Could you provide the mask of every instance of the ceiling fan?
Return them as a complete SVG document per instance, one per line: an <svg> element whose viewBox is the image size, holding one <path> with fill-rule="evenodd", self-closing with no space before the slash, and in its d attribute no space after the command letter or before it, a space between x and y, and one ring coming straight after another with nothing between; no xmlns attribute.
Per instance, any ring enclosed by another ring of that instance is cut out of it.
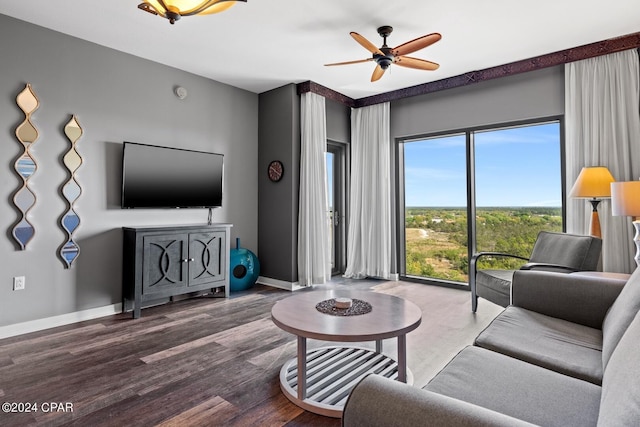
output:
<svg viewBox="0 0 640 427"><path fill-rule="evenodd" d="M355 40L372 54L371 58L359 60L326 64L324 65L329 66L344 65L375 61L377 65L371 77L372 82L379 80L382 76L387 68L393 63L405 67L431 71L439 68L439 64L433 62L411 57L405 56L433 44L442 38L441 34L435 33L422 36L393 48L387 47L387 38L394 29L390 26L381 26L376 30L383 39L383 45L379 48L358 33L354 32L349 33Z"/></svg>

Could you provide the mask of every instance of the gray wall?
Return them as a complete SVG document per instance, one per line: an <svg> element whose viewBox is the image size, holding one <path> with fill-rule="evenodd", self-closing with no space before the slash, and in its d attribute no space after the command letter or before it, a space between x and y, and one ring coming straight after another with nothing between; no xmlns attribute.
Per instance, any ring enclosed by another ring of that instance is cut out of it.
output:
<svg viewBox="0 0 640 427"><path fill-rule="evenodd" d="M258 98L255 94L0 15L0 140L3 146L0 157L0 215L4 232L0 241L0 326L115 304L121 302L122 226L190 224L207 222L207 210L120 210L120 201L122 141L130 141L224 153L225 157L224 207L214 211L214 221L233 223L232 237L241 237L243 245L257 253ZM40 107L32 116L40 135L32 150L39 167L30 182L38 201L28 216L37 231L25 251L18 251L9 233L19 217L11 201L20 181L12 167L22 150L13 132L24 117L14 98L30 82L40 101ZM66 271L57 251L66 237L57 222L67 206L59 191L68 176L61 159L70 146L62 127L74 113L85 132L77 145L84 162L76 174L83 191L75 206L82 221L75 235L81 249L79 257L71 269ZM12 291L12 277L26 275L26 290ZM188 88L189 97L181 101L172 92L177 84Z"/></svg>
<svg viewBox="0 0 640 427"><path fill-rule="evenodd" d="M560 115L564 114L564 66L558 66L461 87L404 99L392 102L390 110L391 134L393 138L424 135L430 133L462 129L477 126L483 126Z"/></svg>
<svg viewBox="0 0 640 427"><path fill-rule="evenodd" d="M260 276L291 283L297 282L297 228L300 154L300 103L294 83L259 94L259 145L258 156L259 244L261 271ZM280 160L284 167L283 178L278 182L271 182L267 175L268 164L274 160Z"/></svg>
<svg viewBox="0 0 640 427"><path fill-rule="evenodd" d="M351 135L350 133L351 129L350 125L351 109L343 104L327 99L325 104L326 108L327 134L327 139L331 141L345 143L350 143Z"/></svg>

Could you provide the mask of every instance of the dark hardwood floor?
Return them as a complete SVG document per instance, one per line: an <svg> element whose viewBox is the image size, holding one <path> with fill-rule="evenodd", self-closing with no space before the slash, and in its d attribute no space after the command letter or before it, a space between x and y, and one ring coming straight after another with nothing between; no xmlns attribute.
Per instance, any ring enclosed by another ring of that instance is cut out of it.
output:
<svg viewBox="0 0 640 427"><path fill-rule="evenodd" d="M282 363L296 355L296 341L294 336L277 328L270 319L270 309L277 300L290 296L290 292L257 285L251 290L234 294L228 299L201 297L144 309L140 319L132 320L130 314L121 314L0 340L0 402L37 404L37 411L17 413L0 412L0 426L289 426L340 426L340 420L309 413L290 403L280 391L278 378ZM423 311L423 320L419 328L407 335L408 368L413 372L415 385L421 387L492 320L502 309L482 300L476 316L471 313L469 292L408 282L354 281L340 279L330 284L314 287L318 289L351 287L396 295L414 301ZM395 340L386 340L383 351L395 354ZM327 343L309 340L310 349ZM373 342L361 344L374 348Z"/></svg>

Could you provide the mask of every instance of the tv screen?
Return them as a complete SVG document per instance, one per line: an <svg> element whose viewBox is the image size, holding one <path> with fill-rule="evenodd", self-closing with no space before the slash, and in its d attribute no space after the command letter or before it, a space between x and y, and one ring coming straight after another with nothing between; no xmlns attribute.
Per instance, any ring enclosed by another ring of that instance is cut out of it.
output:
<svg viewBox="0 0 640 427"><path fill-rule="evenodd" d="M155 146L130 142L123 142L122 208L209 208L222 206L223 171L223 154Z"/></svg>

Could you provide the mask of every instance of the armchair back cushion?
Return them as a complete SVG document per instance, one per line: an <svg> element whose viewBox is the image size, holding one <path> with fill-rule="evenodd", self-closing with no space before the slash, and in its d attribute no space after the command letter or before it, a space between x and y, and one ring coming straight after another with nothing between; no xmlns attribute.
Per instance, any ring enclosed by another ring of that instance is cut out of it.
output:
<svg viewBox="0 0 640 427"><path fill-rule="evenodd" d="M529 261L533 263L544 263L561 265L574 268L583 271L593 271L597 269L600 257L602 245L602 240L591 236L577 235L565 233L560 233L541 231L538 235L536 242L532 250Z"/></svg>
<svg viewBox="0 0 640 427"><path fill-rule="evenodd" d="M606 369L608 362L618 343L640 309L640 268L637 268L631 276L617 298L608 311L605 317L602 325L603 337L603 344L602 348L603 356L603 369Z"/></svg>

